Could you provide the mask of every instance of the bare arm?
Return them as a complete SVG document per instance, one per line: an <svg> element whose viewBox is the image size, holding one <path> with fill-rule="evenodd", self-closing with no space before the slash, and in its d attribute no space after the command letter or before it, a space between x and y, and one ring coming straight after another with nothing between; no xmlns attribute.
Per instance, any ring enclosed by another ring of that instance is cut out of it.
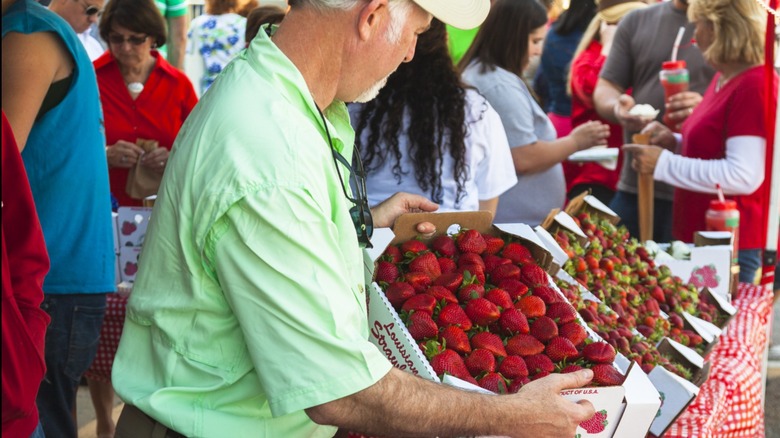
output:
<svg viewBox="0 0 780 438"><path fill-rule="evenodd" d="M491 199L485 200L479 200L479 211L490 211L494 218L496 213L499 200L500 198L496 197Z"/></svg>
<svg viewBox="0 0 780 438"><path fill-rule="evenodd" d="M531 144L512 148L511 152L517 174L531 174L547 170L554 165L563 161L573 153L596 145L605 144L609 133L609 126L597 121L590 121L574 129L570 135L548 142L539 140Z"/></svg>
<svg viewBox="0 0 780 438"><path fill-rule="evenodd" d="M15 135L20 152L24 149L31 130L48 89L52 83L68 76L73 71L73 62L63 44L54 34L47 32L40 32L29 34L12 33L7 34L2 40L2 107Z"/></svg>
<svg viewBox="0 0 780 438"><path fill-rule="evenodd" d="M184 55L187 39L186 35L187 29L187 14L177 17L169 17L168 21L169 37L167 43L167 58L168 62L178 69L182 71L184 70Z"/></svg>
<svg viewBox="0 0 780 438"><path fill-rule="evenodd" d="M593 100L595 104L595 109L602 118L613 123L619 123L613 108L617 104L619 97L626 91L616 84L599 77L593 95Z"/></svg>
<svg viewBox="0 0 780 438"><path fill-rule="evenodd" d="M567 374L555 374L528 384L516 394L496 396L468 392L428 381L393 368L385 377L375 384L364 390L347 397L307 409L306 414L318 424L332 424L343 428L373 435L406 436L456 436L497 435L515 437L573 436L577 425L593 415L594 410L590 402L572 403L562 398L558 393L564 389L584 386L589 381L591 374L589 370Z"/></svg>

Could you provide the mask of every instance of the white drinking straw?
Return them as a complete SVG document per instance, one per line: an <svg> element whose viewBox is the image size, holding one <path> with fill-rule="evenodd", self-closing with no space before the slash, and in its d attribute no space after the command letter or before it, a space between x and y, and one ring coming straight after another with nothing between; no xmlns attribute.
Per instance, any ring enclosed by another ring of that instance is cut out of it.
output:
<svg viewBox="0 0 780 438"><path fill-rule="evenodd" d="M678 31L674 44L671 57L671 61L676 61L679 47L681 43L682 38L685 31L685 27L681 26Z"/></svg>

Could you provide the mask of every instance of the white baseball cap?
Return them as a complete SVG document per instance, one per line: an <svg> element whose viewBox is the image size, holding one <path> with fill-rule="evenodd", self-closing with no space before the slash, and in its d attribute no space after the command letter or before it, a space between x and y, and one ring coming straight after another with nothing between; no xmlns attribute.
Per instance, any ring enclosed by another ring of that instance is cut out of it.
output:
<svg viewBox="0 0 780 438"><path fill-rule="evenodd" d="M417 4L438 19L443 22L457 28L464 29L471 29L477 27L484 21L488 14L491 4L490 0L412 0Z"/></svg>

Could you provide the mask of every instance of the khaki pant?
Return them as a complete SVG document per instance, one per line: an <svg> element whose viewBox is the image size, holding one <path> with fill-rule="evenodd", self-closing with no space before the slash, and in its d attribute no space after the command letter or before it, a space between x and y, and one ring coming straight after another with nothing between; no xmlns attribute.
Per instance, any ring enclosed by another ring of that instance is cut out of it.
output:
<svg viewBox="0 0 780 438"><path fill-rule="evenodd" d="M121 413L116 427L115 438L185 438L185 436L175 431L168 428L147 415L134 406L126 404Z"/></svg>

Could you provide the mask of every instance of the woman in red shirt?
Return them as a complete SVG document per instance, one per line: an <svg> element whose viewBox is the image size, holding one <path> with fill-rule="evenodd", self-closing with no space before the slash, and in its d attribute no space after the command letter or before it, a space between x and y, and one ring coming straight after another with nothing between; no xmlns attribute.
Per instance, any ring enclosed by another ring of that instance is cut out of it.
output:
<svg viewBox="0 0 780 438"><path fill-rule="evenodd" d="M138 163L161 176L164 170L170 149L184 121L198 100L193 87L186 75L169 64L155 49L166 42L165 21L159 13L150 0L139 3L124 1L113 1L108 4L100 24L100 36L109 43L108 51L94 62L105 120L107 152L111 190L121 206L142 206L142 200L131 198L125 191L129 170ZM147 153L136 144L139 139L156 140L160 147Z"/></svg>
<svg viewBox="0 0 780 438"><path fill-rule="evenodd" d="M597 13L586 30L575 52L571 66L569 82L572 102L571 118L573 128L593 120L599 121L608 125L610 129L610 134L607 140L607 146L611 148L619 148L622 144L623 135L621 126L601 118L596 111L593 99L593 93L602 67L605 62L611 46L611 40L618 23L623 16L636 9L647 6L644 2L632 0L601 0L598 5ZM617 158L618 168L609 169L598 163L577 163L566 161L563 164L567 187L567 197L570 199L587 190L604 203L609 204L615 192L620 173L621 156Z"/></svg>
<svg viewBox="0 0 780 438"><path fill-rule="evenodd" d="M716 184L720 185L728 197L735 200L740 213L739 246L740 281L753 283L760 261L761 249L765 247L766 231L763 226L768 214L769 183L765 173L769 168L765 158L771 154L772 145L767 143L767 128L764 122L764 103L766 96L764 61L764 30L767 15L754 0L699 0L690 4L688 18L696 24L695 38L707 62L718 70L701 102L682 125L682 138L675 137L669 129L655 121L642 131L650 134L650 143L664 147L625 146L636 153L632 166L639 172L653 172L654 178L675 185L673 229L675 239L691 242L694 232L705 229L705 214L711 200L716 199ZM772 108L777 104L777 74L773 71L773 99ZM679 147L680 155L670 152Z"/></svg>

